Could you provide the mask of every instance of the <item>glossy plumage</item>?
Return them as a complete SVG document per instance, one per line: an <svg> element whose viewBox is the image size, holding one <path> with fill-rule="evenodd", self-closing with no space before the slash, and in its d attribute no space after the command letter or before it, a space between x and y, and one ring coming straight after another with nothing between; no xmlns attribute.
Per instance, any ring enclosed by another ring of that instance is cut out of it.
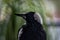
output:
<svg viewBox="0 0 60 40"><path fill-rule="evenodd" d="M35 19L34 14L36 13L34 12L29 12L26 14L24 14L26 18L25 17L26 23L25 25L21 25L23 26L19 29L18 34L18 40L46 40L46 33L43 28L42 24L36 20Z"/></svg>

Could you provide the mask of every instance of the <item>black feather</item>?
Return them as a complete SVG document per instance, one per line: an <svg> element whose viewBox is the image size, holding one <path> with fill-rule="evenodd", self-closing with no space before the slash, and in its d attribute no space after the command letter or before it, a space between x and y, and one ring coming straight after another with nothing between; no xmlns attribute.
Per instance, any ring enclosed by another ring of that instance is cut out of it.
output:
<svg viewBox="0 0 60 40"><path fill-rule="evenodd" d="M43 27L40 23L35 20L33 14L34 16L34 12L30 12L26 14L26 25L24 25L22 26L23 30L22 29L23 32L19 38L18 40L46 40L46 33L43 28ZM20 29L19 30L20 32ZM18 31L18 33L19 33L19 32Z"/></svg>

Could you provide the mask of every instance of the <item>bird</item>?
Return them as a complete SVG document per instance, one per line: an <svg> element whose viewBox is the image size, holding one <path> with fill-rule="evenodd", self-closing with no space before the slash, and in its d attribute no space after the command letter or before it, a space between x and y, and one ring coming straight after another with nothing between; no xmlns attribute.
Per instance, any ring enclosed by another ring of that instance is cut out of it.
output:
<svg viewBox="0 0 60 40"><path fill-rule="evenodd" d="M26 21L26 24L23 24L21 28L20 27L17 34L18 36L18 40L46 40L46 33L42 25L43 23L42 24L42 19L40 15L41 14L39 14L36 12L28 12L24 14L14 14L21 17Z"/></svg>

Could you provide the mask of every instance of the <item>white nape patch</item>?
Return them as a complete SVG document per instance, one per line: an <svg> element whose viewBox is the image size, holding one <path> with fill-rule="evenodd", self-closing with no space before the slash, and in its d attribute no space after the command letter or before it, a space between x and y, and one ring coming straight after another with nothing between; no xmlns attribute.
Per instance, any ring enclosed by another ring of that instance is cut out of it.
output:
<svg viewBox="0 0 60 40"><path fill-rule="evenodd" d="M23 29L22 27L19 31L18 36L18 40L20 38L22 33L23 33Z"/></svg>
<svg viewBox="0 0 60 40"><path fill-rule="evenodd" d="M36 19L39 23L43 24L43 22L42 18L40 14L36 12L34 15L35 21Z"/></svg>

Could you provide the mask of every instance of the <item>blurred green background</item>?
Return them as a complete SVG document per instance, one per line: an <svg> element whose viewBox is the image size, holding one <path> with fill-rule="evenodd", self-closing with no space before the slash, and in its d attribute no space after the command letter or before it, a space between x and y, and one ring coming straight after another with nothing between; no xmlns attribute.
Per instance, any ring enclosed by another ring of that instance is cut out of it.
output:
<svg viewBox="0 0 60 40"><path fill-rule="evenodd" d="M17 33L19 28L24 24L25 21L22 18L15 16L14 14L18 14L19 13L20 14L20 13L26 13L26 12L30 12L31 11L37 12L40 13L41 16L42 16L42 19L43 19L43 26L47 34L47 40L50 40L50 36L48 35L48 27L46 21L49 16L52 25L54 25L54 23L52 21L53 20L53 15L52 15L53 8L56 7L58 10L60 5L59 4L59 0L58 1L57 0L54 1L54 0L51 1L48 1L48 0L0 0L0 40L17 40ZM50 5L50 4L52 4ZM57 1L57 2L56 2ZM51 3L50 2L51 2ZM50 4L49 3L50 3ZM58 5L57 4L58 4ZM54 6L55 5L55 6ZM56 6L57 5L57 6Z"/></svg>

